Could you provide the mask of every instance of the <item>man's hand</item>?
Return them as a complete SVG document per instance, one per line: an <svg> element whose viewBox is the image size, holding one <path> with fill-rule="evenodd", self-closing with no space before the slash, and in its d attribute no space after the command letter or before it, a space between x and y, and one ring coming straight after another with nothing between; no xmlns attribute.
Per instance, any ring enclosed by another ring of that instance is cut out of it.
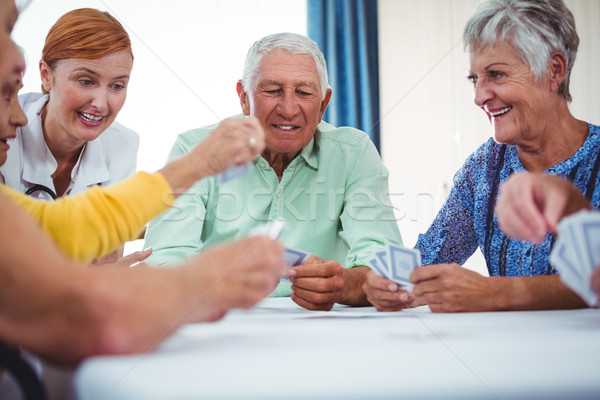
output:
<svg viewBox="0 0 600 400"><path fill-rule="evenodd" d="M367 300L379 311L398 311L403 309L422 305L413 294L400 289L396 283L378 275L375 271L371 271L367 273L366 281L363 286L363 290L367 296Z"/></svg>
<svg viewBox="0 0 600 400"><path fill-rule="evenodd" d="M337 301L338 303L343 296L344 286L344 268L337 262L330 260L324 260L313 255L303 264L289 269L288 275L291 282L293 292L290 296L293 301L302 307L311 310L320 310L329 311Z"/></svg>

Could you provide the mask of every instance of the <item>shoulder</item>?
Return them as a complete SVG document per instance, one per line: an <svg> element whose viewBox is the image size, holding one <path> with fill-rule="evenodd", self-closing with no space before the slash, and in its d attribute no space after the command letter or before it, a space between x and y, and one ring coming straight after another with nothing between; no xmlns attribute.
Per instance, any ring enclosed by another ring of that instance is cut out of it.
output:
<svg viewBox="0 0 600 400"><path fill-rule="evenodd" d="M354 146L365 147L370 140L367 134L364 132L355 128L346 126L340 127L336 127L322 120L317 126L316 135L318 135L320 141L328 143L330 142L337 143L348 146Z"/></svg>
<svg viewBox="0 0 600 400"><path fill-rule="evenodd" d="M466 160L464 166L467 167L471 165L480 168L495 168L505 155L506 151L509 146L495 142L492 137L490 138L476 149Z"/></svg>
<svg viewBox="0 0 600 400"><path fill-rule="evenodd" d="M321 154L331 156L338 154L342 155L346 159L365 157L374 157L380 159L379 154L372 141L366 133L358 129L350 127L336 127L323 121L317 125L315 136L315 143Z"/></svg>
<svg viewBox="0 0 600 400"><path fill-rule="evenodd" d="M590 134L592 134L598 136L600 135L600 126L595 125L590 123L586 123L588 124Z"/></svg>
<svg viewBox="0 0 600 400"><path fill-rule="evenodd" d="M595 125L590 123L587 123L589 131L588 136L588 140L594 144L598 144L600 141L600 126Z"/></svg>
<svg viewBox="0 0 600 400"><path fill-rule="evenodd" d="M510 157L517 152L510 151L511 146L500 144L490 138L473 152L466 160L462 166L456 173L454 177L454 184L460 188L472 191L479 185L487 186L488 184L499 171L504 163L506 157Z"/></svg>

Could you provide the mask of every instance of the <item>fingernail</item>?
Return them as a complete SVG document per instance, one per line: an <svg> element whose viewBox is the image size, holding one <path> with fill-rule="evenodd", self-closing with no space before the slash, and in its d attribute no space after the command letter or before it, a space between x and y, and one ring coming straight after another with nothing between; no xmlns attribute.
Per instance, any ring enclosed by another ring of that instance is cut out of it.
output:
<svg viewBox="0 0 600 400"><path fill-rule="evenodd" d="M388 288L391 292L395 292L397 289L397 285L393 284L390 284L388 287Z"/></svg>
<svg viewBox="0 0 600 400"><path fill-rule="evenodd" d="M408 300L408 295L406 293L403 293L399 294L399 300L403 302L407 302Z"/></svg>

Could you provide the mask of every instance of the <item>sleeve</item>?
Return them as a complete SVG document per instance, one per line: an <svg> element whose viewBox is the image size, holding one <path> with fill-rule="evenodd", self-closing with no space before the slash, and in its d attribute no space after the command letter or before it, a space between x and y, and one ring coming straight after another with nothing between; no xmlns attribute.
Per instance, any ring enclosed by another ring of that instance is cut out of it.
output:
<svg viewBox="0 0 600 400"><path fill-rule="evenodd" d="M346 267L364 265L368 266L367 260L377 248L388 243L394 243L402 245L402 240L389 196L388 181L388 171L382 163L379 155L371 141L367 139L367 145L360 146L352 169L349 173L346 186L343 210L340 216L341 228L340 235L349 248L346 260Z"/></svg>
<svg viewBox="0 0 600 400"><path fill-rule="evenodd" d="M187 191L179 196L170 209L162 214L150 223L145 236L145 246L153 249L151 256L145 261L150 265L157 266L169 266L188 259L199 253L203 246L202 236L203 224L206 214L206 207L208 195L208 179L204 179L194 185ZM179 158L191 150L193 144L187 141L184 136L180 135L174 145L169 156L169 161Z"/></svg>
<svg viewBox="0 0 600 400"><path fill-rule="evenodd" d="M41 225L44 230L61 250L75 260L88 262L113 251L125 241L135 239L148 221L168 208L168 203L165 199L171 191L169 184L160 173L150 174L140 172L128 180L104 188L96 187L72 197L63 197L55 201L39 201L2 185L2 191Z"/></svg>
<svg viewBox="0 0 600 400"><path fill-rule="evenodd" d="M423 265L446 263L457 263L461 265L474 253L478 246L473 214L475 200L474 191L475 174L479 170L475 156L471 156L455 175L452 188L448 198L425 234L420 234L414 248L420 251Z"/></svg>

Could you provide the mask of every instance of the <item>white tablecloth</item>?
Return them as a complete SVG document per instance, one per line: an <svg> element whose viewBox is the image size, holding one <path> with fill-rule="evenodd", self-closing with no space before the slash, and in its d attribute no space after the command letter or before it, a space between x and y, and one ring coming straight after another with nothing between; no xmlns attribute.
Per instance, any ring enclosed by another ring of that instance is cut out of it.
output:
<svg viewBox="0 0 600 400"><path fill-rule="evenodd" d="M75 374L75 388L80 399L297 399L375 399L394 398L419 399L600 399L600 310L588 310L451 314L432 314L427 307L392 313L378 313L372 308L335 307L332 312L311 312L298 307L288 298L267 299L250 311L234 311L219 323L186 325L153 352L132 356L95 357L84 362Z"/></svg>

